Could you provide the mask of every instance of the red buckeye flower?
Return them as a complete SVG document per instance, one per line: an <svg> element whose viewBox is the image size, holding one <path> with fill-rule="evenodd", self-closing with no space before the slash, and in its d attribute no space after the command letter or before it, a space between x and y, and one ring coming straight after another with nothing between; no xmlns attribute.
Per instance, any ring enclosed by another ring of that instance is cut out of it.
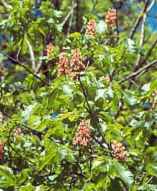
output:
<svg viewBox="0 0 157 191"><path fill-rule="evenodd" d="M54 47L52 43L49 43L46 48L46 54L49 58L54 49Z"/></svg>
<svg viewBox="0 0 157 191"><path fill-rule="evenodd" d="M127 152L124 145L123 144L116 141L112 141L111 147L112 149L113 156L118 160L125 161L127 158Z"/></svg>
<svg viewBox="0 0 157 191"><path fill-rule="evenodd" d="M116 9L110 9L107 13L105 17L105 20L108 26L113 27L116 25L117 17L117 13Z"/></svg>
<svg viewBox="0 0 157 191"><path fill-rule="evenodd" d="M72 52L72 56L70 62L70 75L73 79L77 78L80 74L80 72L85 70L85 66L82 60L81 53L79 49L74 49Z"/></svg>
<svg viewBox="0 0 157 191"><path fill-rule="evenodd" d="M87 23L86 34L85 32L86 35L95 36L96 34L96 21L93 19L89 20L89 22Z"/></svg>
<svg viewBox="0 0 157 191"><path fill-rule="evenodd" d="M58 70L59 75L68 75L70 72L69 61L67 56L66 53L62 52L64 53L62 53L59 55Z"/></svg>
<svg viewBox="0 0 157 191"><path fill-rule="evenodd" d="M80 123L75 135L74 139L73 140L73 144L76 145L84 146L88 146L92 138L91 137L91 131L90 124L89 120L82 120Z"/></svg>

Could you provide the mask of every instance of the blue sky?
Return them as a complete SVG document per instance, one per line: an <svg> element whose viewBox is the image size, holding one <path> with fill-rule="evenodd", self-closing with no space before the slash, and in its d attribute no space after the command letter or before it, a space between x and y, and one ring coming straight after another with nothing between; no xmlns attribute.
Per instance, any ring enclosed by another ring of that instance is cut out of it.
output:
<svg viewBox="0 0 157 191"><path fill-rule="evenodd" d="M149 14L147 21L149 25L153 31L157 31L157 2L150 11Z"/></svg>

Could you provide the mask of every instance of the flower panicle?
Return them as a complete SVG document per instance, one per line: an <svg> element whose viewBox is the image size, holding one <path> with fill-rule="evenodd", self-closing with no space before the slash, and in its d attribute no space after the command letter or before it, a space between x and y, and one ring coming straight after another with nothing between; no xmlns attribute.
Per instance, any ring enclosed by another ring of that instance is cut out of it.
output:
<svg viewBox="0 0 157 191"><path fill-rule="evenodd" d="M110 27L112 27L116 26L117 18L117 13L116 9L112 9L108 10L108 11L105 16L105 20L106 24Z"/></svg>
<svg viewBox="0 0 157 191"><path fill-rule="evenodd" d="M111 147L112 149L113 157L117 159L118 160L122 161L126 161L127 159L127 152L125 146L121 143L118 142L114 140L115 141L112 141Z"/></svg>
<svg viewBox="0 0 157 191"><path fill-rule="evenodd" d="M88 120L82 120L80 123L78 128L76 132L73 140L73 144L75 145L79 145L85 147L87 147L90 143L92 139L91 134L90 121Z"/></svg>
<svg viewBox="0 0 157 191"><path fill-rule="evenodd" d="M96 21L93 19L92 19L88 21L85 34L91 36L95 36L96 34Z"/></svg>

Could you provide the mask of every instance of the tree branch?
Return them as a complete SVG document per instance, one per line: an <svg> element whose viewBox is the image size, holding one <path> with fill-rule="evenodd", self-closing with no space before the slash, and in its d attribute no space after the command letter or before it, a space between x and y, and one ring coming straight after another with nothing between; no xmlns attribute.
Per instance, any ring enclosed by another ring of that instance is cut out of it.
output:
<svg viewBox="0 0 157 191"><path fill-rule="evenodd" d="M145 32L145 24L147 16L147 14L151 9L153 6L155 2L155 1L155 0L151 2L153 3L151 3L146 11L143 16L141 27L140 43L140 45L141 49L142 48L144 44ZM136 71L139 67L140 65L141 67L141 62L142 56L139 52L137 59L137 60L134 67L134 71Z"/></svg>
<svg viewBox="0 0 157 191"><path fill-rule="evenodd" d="M135 22L135 23L132 29L131 30L129 37L131 39L133 39L134 36L138 27L140 24L143 18L143 17L147 11L150 1L151 0L147 0L144 7L142 13L141 11L141 15L140 13L136 21Z"/></svg>
<svg viewBox="0 0 157 191"><path fill-rule="evenodd" d="M64 26L66 22L67 22L69 18L73 13L73 12L77 5L76 3L73 3L71 8L69 12L61 24L63 26Z"/></svg>
<svg viewBox="0 0 157 191"><path fill-rule="evenodd" d="M146 72L152 67L156 64L157 64L157 60L154 61L146 65L138 70L127 76L122 80L119 82L121 83L125 82L129 80L132 80L142 75Z"/></svg>
<svg viewBox="0 0 157 191"><path fill-rule="evenodd" d="M30 59L32 63L32 67L33 71L36 71L36 66L34 52L31 44L27 38L27 36L25 39L28 46L30 57Z"/></svg>
<svg viewBox="0 0 157 191"><path fill-rule="evenodd" d="M20 66L24 68L27 72L31 74L36 78L42 82L46 85L48 85L50 84L46 81L42 79L32 71L26 66L23 64L19 62L19 61L8 55L5 56L7 56L9 60L13 61L15 64Z"/></svg>
<svg viewBox="0 0 157 191"><path fill-rule="evenodd" d="M153 43L149 50L148 51L142 62L142 64L146 62L147 60L151 55L153 50L157 44L157 38Z"/></svg>

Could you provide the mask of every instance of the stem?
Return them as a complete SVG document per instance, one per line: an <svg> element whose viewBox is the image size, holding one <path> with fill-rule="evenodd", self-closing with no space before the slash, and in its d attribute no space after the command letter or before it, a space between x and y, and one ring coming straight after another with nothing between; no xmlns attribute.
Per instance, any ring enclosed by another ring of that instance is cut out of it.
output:
<svg viewBox="0 0 157 191"><path fill-rule="evenodd" d="M132 29L131 30L129 37L131 39L133 39L134 36L137 30L137 29L141 22L143 18L143 17L147 11L149 4L150 0L147 0L144 7L142 13L141 11L141 15L140 13L136 21L135 22L135 23Z"/></svg>
<svg viewBox="0 0 157 191"><path fill-rule="evenodd" d="M138 70L127 76L122 80L121 79L120 83L123 83L129 80L134 79L140 76L146 72L147 72L149 68L150 68L156 64L157 64L157 60L154 61L146 65Z"/></svg>
<svg viewBox="0 0 157 191"><path fill-rule="evenodd" d="M88 101L88 95L87 91L83 85L82 81L81 80L79 76L79 80L78 78L80 85L80 86L82 90L83 96L84 94L85 101L87 105L87 110L90 115L91 120L93 124L93 126L98 127L99 133L102 138L102 141L100 141L93 136L94 140L104 149L105 147L105 149L109 148L109 146L104 139L104 138L101 132L101 128L99 119L97 113L95 111L94 112L90 106L89 102Z"/></svg>
<svg viewBox="0 0 157 191"><path fill-rule="evenodd" d="M33 71L36 71L36 67L35 58L34 52L31 44L27 37L26 36L25 40L28 46L30 57L30 59L32 63L32 67Z"/></svg>
<svg viewBox="0 0 157 191"><path fill-rule="evenodd" d="M152 2L148 8L146 8L146 11L144 13L141 26L141 30L140 43L140 47L142 48L144 44L145 32L145 24L148 12L150 11L153 6L155 2L155 0L153 1ZM140 54L138 54L137 60L135 65L134 70L135 71L142 66L144 62L141 63L142 55Z"/></svg>
<svg viewBox="0 0 157 191"><path fill-rule="evenodd" d="M19 61L12 57L8 55L5 56L7 56L9 60L13 61L15 64L20 66L24 68L27 72L31 74L36 78L42 82L46 85L48 85L50 84L46 81L42 79L28 68L28 67L21 63Z"/></svg>
<svg viewBox="0 0 157 191"><path fill-rule="evenodd" d="M92 115L92 110L89 104L88 99L88 94L86 90L83 85L82 81L81 80L79 76L79 80L78 78L80 85L81 89L85 99L86 105L87 103L87 108L88 112Z"/></svg>
<svg viewBox="0 0 157 191"><path fill-rule="evenodd" d="M69 12L61 24L63 27L65 25L69 18L73 13L75 8L76 8L77 4L75 3L73 3L71 8Z"/></svg>

